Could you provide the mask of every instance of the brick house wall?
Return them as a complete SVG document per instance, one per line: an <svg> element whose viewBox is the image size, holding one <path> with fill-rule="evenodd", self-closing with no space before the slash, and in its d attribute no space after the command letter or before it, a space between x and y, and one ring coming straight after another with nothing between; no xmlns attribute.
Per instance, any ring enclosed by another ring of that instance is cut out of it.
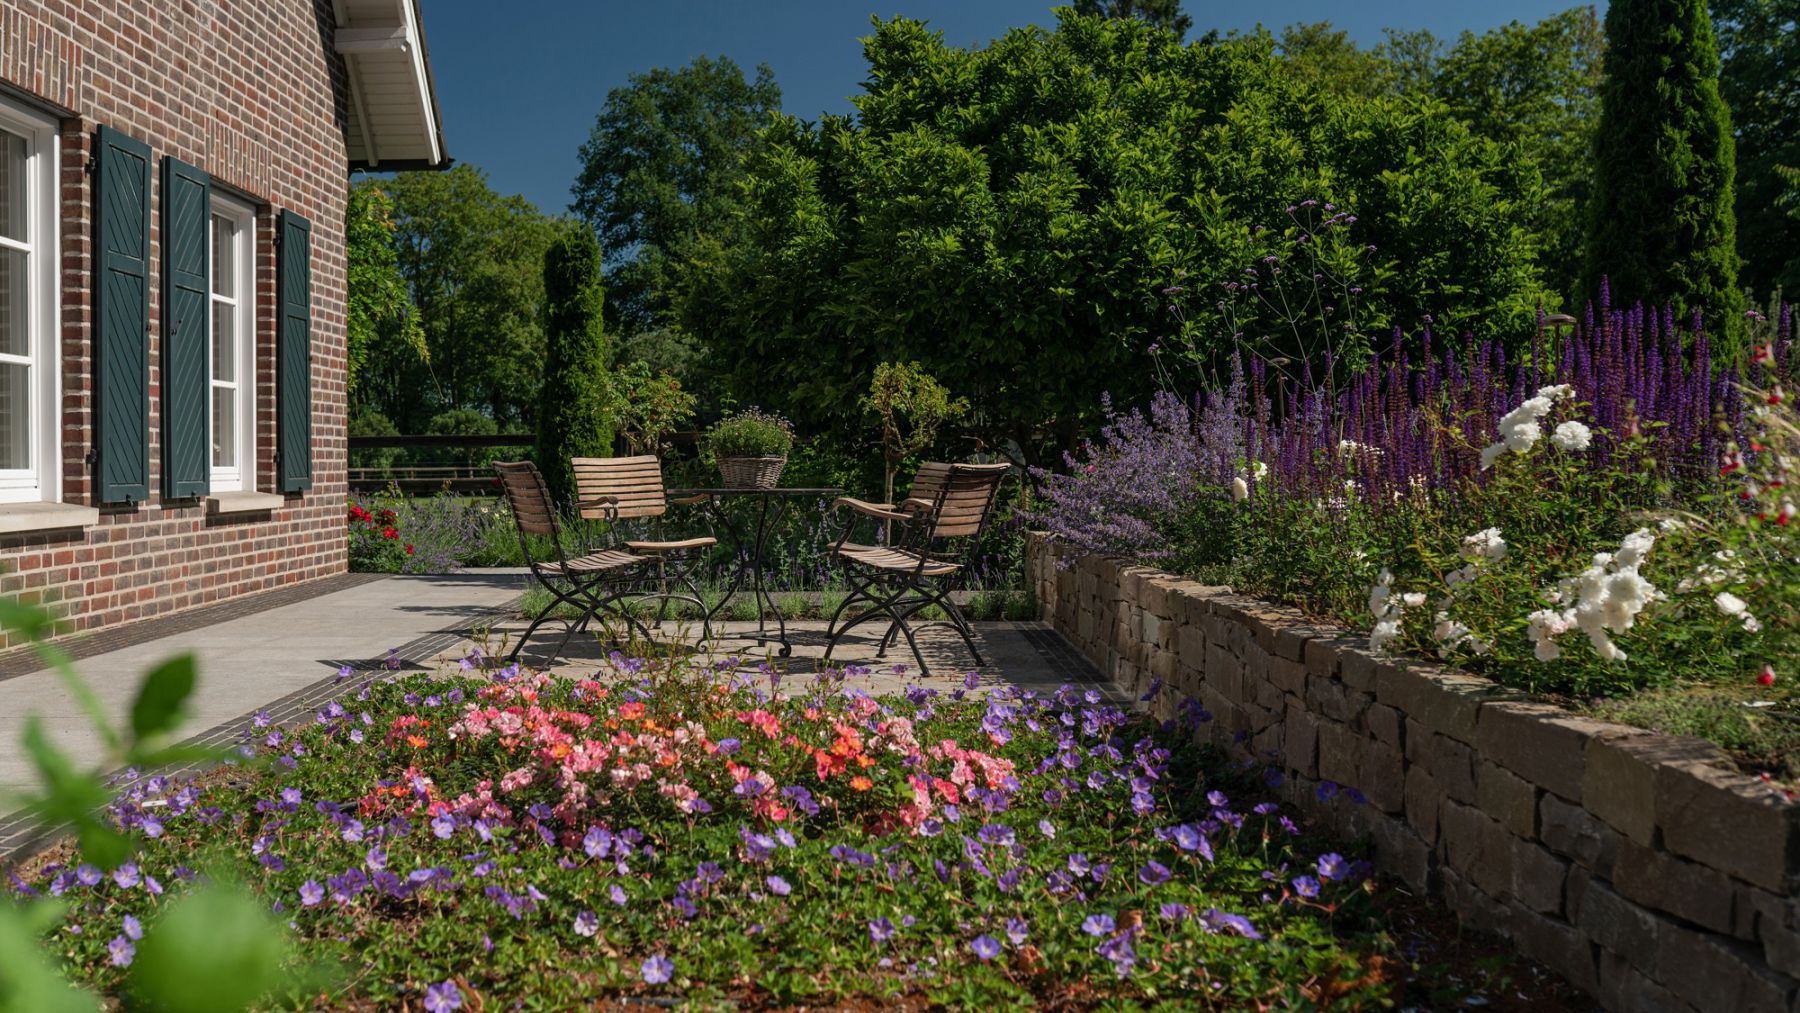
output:
<svg viewBox="0 0 1800 1013"><path fill-rule="evenodd" d="M8 98L60 117L62 502L99 507L99 523L84 529L0 535L0 594L49 605L76 630L117 624L341 572L347 568L343 507L346 490L345 254L343 225L347 182L345 70L333 47L334 22L329 0L5 0L0 6L0 82ZM161 186L152 186L150 310L150 499L137 505L98 504L88 457L93 444L93 178L87 167L96 129L105 124L149 145L157 161L168 154L197 166L256 206L256 490L275 491L276 212L286 208L312 220L312 488L262 512L208 515L204 499L163 502L160 489Z"/></svg>

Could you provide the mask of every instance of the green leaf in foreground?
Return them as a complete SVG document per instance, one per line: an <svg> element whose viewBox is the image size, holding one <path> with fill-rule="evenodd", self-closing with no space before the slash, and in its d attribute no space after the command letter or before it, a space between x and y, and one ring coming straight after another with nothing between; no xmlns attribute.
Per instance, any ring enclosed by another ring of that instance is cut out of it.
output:
<svg viewBox="0 0 1800 1013"><path fill-rule="evenodd" d="M182 654L164 661L150 672L140 689L131 711L131 726L135 743L140 743L170 731L185 717L185 705L196 684L196 664L193 654Z"/></svg>
<svg viewBox="0 0 1800 1013"><path fill-rule="evenodd" d="M252 896L232 883L214 881L181 898L148 932L140 945L130 979L131 993L148 1007L173 1013L220 1013L242 1010L285 982L283 967L291 947L285 932Z"/></svg>
<svg viewBox="0 0 1800 1013"><path fill-rule="evenodd" d="M40 938L45 931L61 923L61 905L43 902L23 910L9 902L0 902L0 954L7 955L0 962L0 1011L30 1011L36 1013L90 1013L100 1005L97 997L68 985L40 945Z"/></svg>

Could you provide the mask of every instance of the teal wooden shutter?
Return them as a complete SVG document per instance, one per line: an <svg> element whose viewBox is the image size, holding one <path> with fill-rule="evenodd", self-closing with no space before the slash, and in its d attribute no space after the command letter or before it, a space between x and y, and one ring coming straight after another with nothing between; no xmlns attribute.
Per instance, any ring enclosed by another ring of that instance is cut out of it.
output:
<svg viewBox="0 0 1800 1013"><path fill-rule="evenodd" d="M211 413L210 178L206 172L171 157L163 158L161 197L162 222L161 387L162 494L166 499L206 496L210 488Z"/></svg>
<svg viewBox="0 0 1800 1013"><path fill-rule="evenodd" d="M279 257L278 297L279 313L278 367L277 371L278 453L277 466L280 488L285 493L312 488L311 422L312 418L311 374L310 221L286 209L280 213L278 227Z"/></svg>
<svg viewBox="0 0 1800 1013"><path fill-rule="evenodd" d="M149 263L151 156L148 146L107 127L101 127L96 135L94 201L96 236L93 341L96 362L94 400L98 495L101 502L142 502L148 499L149 479L148 411L149 407Z"/></svg>

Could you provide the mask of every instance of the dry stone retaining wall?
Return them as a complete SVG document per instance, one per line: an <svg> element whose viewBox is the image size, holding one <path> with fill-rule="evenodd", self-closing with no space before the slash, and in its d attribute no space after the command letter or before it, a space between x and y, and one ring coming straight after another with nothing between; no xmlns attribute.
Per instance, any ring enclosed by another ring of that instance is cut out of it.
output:
<svg viewBox="0 0 1800 1013"><path fill-rule="evenodd" d="M1370 839L1381 867L1416 890L1438 896L1467 923L1508 936L1523 953L1555 969L1613 1010L1800 1012L1800 807L1734 769L1722 751L1707 743L1584 718L1442 665L1374 655L1363 637L1311 622L1297 612L1103 556L1079 553L1042 535L1032 535L1026 562L1043 617L1121 686L1143 694L1155 680L1202 703L1214 716L1205 734L1238 757L1266 762L1283 773L1282 793L1340 835ZM1165 693L1155 705L1172 717L1174 700Z"/></svg>

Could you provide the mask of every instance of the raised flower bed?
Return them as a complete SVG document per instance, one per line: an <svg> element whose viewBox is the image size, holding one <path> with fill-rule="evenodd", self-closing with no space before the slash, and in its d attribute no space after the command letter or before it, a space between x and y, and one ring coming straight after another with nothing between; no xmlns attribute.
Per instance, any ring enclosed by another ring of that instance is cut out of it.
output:
<svg viewBox="0 0 1800 1013"><path fill-rule="evenodd" d="M1800 998L1800 809L1776 786L1738 771L1722 751L1708 743L1585 718L1443 665L1373 653L1366 638L1308 620L1298 612L1065 545L1039 534L1028 545L1028 568L1043 617L1123 688L1146 687L1156 681L1199 700L1214 717L1203 733L1234 756L1279 770L1286 800L1347 836L1369 836L1381 867L1443 899L1471 925L1508 937L1525 953L1558 970L1613 1009L1789 1010Z"/></svg>

